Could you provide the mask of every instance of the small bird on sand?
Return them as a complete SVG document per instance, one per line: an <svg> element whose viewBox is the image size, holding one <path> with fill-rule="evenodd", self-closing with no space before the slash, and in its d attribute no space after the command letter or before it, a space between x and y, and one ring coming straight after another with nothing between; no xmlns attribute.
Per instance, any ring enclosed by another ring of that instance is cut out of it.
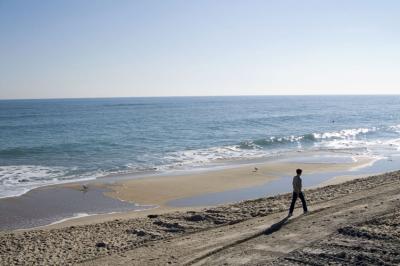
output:
<svg viewBox="0 0 400 266"><path fill-rule="evenodd" d="M253 172L257 172L258 170L257 166L256 168L255 166Z"/></svg>

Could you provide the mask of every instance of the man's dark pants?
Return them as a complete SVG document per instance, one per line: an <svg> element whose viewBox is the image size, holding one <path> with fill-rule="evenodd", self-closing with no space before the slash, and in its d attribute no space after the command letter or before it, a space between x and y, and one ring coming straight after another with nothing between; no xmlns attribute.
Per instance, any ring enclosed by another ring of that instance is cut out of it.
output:
<svg viewBox="0 0 400 266"><path fill-rule="evenodd" d="M293 192L292 201L290 207L289 213L293 213L294 208L296 200L297 200L297 196L298 197L301 199L304 212L307 212L307 207L305 199L303 194L301 191L299 194L295 192Z"/></svg>

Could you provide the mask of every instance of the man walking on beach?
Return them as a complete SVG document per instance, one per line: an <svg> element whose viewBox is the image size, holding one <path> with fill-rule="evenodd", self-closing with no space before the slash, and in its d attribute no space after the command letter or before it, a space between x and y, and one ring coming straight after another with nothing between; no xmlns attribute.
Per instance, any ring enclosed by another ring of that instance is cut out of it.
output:
<svg viewBox="0 0 400 266"><path fill-rule="evenodd" d="M302 173L302 169L297 169L296 171L297 175L293 177L293 191L292 200L288 216L292 216L294 208L297 198L298 197L301 199L304 213L305 214L308 212L306 202L303 194L301 190L302 190L302 180L300 177Z"/></svg>

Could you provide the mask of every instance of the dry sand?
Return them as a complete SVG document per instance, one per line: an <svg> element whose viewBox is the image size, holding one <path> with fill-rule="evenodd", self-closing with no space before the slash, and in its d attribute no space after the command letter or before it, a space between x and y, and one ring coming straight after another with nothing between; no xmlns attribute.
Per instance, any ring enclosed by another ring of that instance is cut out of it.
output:
<svg viewBox="0 0 400 266"><path fill-rule="evenodd" d="M368 262L381 262L397 265L400 261L400 237L397 217L400 206L400 171L350 181L340 184L307 190L306 197L312 211L309 215L301 216L297 214L288 220L284 220L290 200L290 194L286 194L199 210L185 211L150 215L142 218L122 219L86 225L78 225L62 228L21 232L0 233L0 265L40 264L61 265L83 263L89 265L145 265L192 264L233 265L298 264L304 262L323 266L327 262L337 264L350 264L364 259ZM333 246L327 239L332 239ZM385 219L379 220L379 215ZM362 244L362 248L355 248Z"/></svg>

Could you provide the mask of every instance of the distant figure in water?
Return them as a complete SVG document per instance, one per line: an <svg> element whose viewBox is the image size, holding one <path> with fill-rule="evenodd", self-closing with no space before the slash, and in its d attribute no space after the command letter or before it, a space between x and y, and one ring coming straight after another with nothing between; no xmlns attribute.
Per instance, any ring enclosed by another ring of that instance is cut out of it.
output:
<svg viewBox="0 0 400 266"><path fill-rule="evenodd" d="M290 207L288 217L292 216L294 208L297 198L298 197L301 199L304 212L305 215L308 211L305 199L303 194L301 190L302 190L302 181L301 177L300 177L302 173L302 169L297 169L296 171L297 175L293 177L293 190L292 201Z"/></svg>

